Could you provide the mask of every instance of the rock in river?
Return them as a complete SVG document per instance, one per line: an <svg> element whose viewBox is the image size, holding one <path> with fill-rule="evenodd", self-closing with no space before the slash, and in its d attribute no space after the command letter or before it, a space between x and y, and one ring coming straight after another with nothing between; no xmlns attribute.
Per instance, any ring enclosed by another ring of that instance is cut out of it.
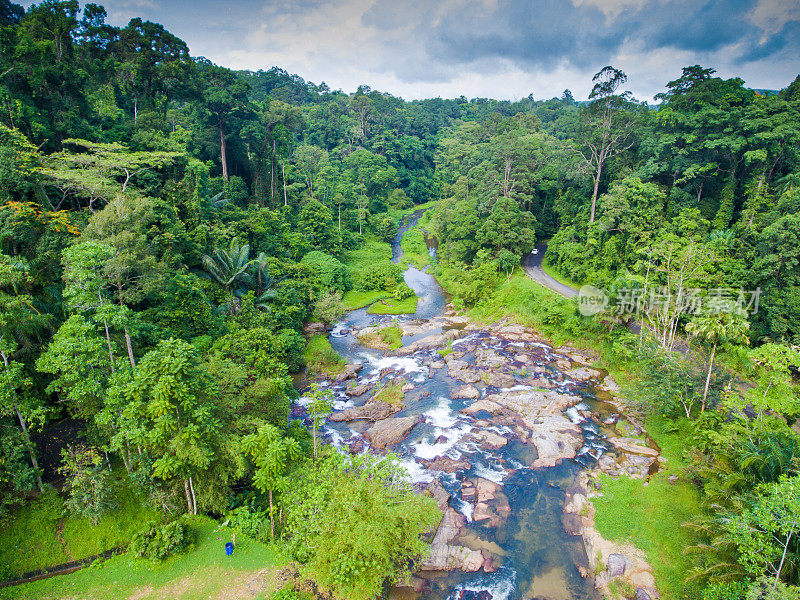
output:
<svg viewBox="0 0 800 600"><path fill-rule="evenodd" d="M377 421L371 428L366 431L365 435L373 447L379 450L398 443L404 439L415 425L420 421L420 416L408 416L406 417L392 417Z"/></svg>
<svg viewBox="0 0 800 600"><path fill-rule="evenodd" d="M369 402L358 408L349 408L339 412L335 412L328 417L329 420L335 422L347 422L357 420L379 421L386 418L399 411L403 407L381 401Z"/></svg>
<svg viewBox="0 0 800 600"><path fill-rule="evenodd" d="M472 385L465 385L458 388L451 393L451 399L477 399L480 397L480 393L477 388Z"/></svg>
<svg viewBox="0 0 800 600"><path fill-rule="evenodd" d="M445 456L439 456L425 463L426 468L435 471L441 471L451 473L458 471L465 471L470 469L472 465L467 461L463 459L455 459Z"/></svg>
<svg viewBox="0 0 800 600"><path fill-rule="evenodd" d="M348 379L354 378L361 369L363 365L359 363L355 363L353 364L348 364L341 373L340 372L333 381L338 382L344 381Z"/></svg>

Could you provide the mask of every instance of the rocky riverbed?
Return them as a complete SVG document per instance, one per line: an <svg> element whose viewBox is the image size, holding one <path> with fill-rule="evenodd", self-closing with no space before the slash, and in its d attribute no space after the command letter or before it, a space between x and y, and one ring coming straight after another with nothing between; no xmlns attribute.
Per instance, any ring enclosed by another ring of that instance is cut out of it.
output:
<svg viewBox="0 0 800 600"><path fill-rule="evenodd" d="M350 362L341 374L321 383L335 394L334 410L323 430L330 443L344 452L381 454L390 451L398 455L421 493L430 493L438 502L444 517L430 538L432 549L418 573L391 592L397 598L505 600L511 598L559 600L591 600L608 594L608 582L622 577L640 589L638 598L656 598L655 586L640 553L604 542L593 528L591 473L595 471L645 477L660 464L658 449L648 443L635 421L625 418L623 404L613 396L619 386L593 365L594 359L568 347L555 348L534 331L506 320L484 325L448 309L446 298L432 276L411 267L405 279L421 298L417 314L393 321L402 328L403 346L395 351L365 346L361 340L376 339L370 334L392 322L387 317L372 317L362 310L350 313L330 332L331 345ZM388 386L402 390L402 402L387 402L380 391ZM303 418L302 397L294 414Z"/></svg>

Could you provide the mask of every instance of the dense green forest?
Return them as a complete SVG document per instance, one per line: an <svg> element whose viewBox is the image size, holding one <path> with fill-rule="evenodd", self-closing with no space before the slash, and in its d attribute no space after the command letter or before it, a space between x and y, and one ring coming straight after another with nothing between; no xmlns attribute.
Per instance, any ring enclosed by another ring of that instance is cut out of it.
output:
<svg viewBox="0 0 800 600"><path fill-rule="evenodd" d="M681 296L640 326L653 340L624 327L639 316L583 319L573 304L552 306L549 321L579 334L602 330L620 360L641 364L641 410L692 425L692 471L705 502L695 524L705 538L694 558L706 599L795 598L800 580L800 494L797 490L799 435L792 425L800 410L796 380L800 339L800 77L776 94L763 95L706 67L687 66L652 106L624 91L626 74L609 66L597 73L589 101L576 102L569 90L550 100L435 99L408 101L361 85L354 93L332 90L281 70L234 71L190 55L187 45L159 24L135 18L124 28L110 26L100 5L48 0L27 9L0 0L0 467L0 517L6 520L68 479L67 509L95 522L128 495L168 521L183 513L224 515L257 537L285 536L293 557L308 565L320 582L350 598L370 598L380 590L384 576L402 577L423 548L418 536L435 520L435 507L396 481L398 464L346 458L318 446L315 435L287 417L298 392L292 379L317 355L308 351L304 329L309 322L333 323L346 310L346 292L413 295L388 259L354 264L352 251L395 238L401 215L429 202L428 227L438 243L437 275L460 309L488 303L537 242L548 241L547 261L563 277L612 291L685 290L761 290L759 311L692 315ZM371 533L370 552L348 553L337 522L349 495L369 498L386 531ZM674 356L685 339L709 358L699 366ZM330 409L323 391L311 409L316 423ZM59 445L48 439L65 428L73 439ZM135 542L147 553L146 531Z"/></svg>

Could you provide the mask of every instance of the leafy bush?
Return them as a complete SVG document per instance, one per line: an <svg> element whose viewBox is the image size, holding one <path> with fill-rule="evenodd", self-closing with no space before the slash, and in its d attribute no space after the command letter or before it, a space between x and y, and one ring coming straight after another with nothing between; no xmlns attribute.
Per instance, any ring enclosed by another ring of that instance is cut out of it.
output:
<svg viewBox="0 0 800 600"><path fill-rule="evenodd" d="M354 287L360 291L379 290L392 291L402 279L402 271L399 265L387 261L371 264L357 274L354 283Z"/></svg>
<svg viewBox="0 0 800 600"><path fill-rule="evenodd" d="M272 594L271 600L301 600L300 594L291 586L287 586Z"/></svg>
<svg viewBox="0 0 800 600"><path fill-rule="evenodd" d="M392 293L393 298L397 300L403 300L407 298L413 297L415 294L413 290L403 281L398 284Z"/></svg>
<svg viewBox="0 0 800 600"><path fill-rule="evenodd" d="M338 596L356 600L366 600L378 596L386 579L395 581L407 575L428 548L420 535L437 523L442 517L432 497L416 494L406 474L393 456L376 458L370 456L345 458L336 452L327 452L317 461L309 461L297 475L296 482L284 495L285 505L288 509L287 520L288 546L294 558L306 564L308 571L319 584L331 588Z"/></svg>
<svg viewBox="0 0 800 600"><path fill-rule="evenodd" d="M267 510L263 510L254 506L251 502L233 509L225 515L229 527L236 529L242 533L260 541L266 543L270 541L270 518Z"/></svg>
<svg viewBox="0 0 800 600"><path fill-rule="evenodd" d="M110 471L106 469L97 449L80 446L71 446L61 451L62 465L58 472L66 477L70 488L70 494L66 504L75 514L89 518L96 525L100 517L115 506L115 489Z"/></svg>
<svg viewBox="0 0 800 600"><path fill-rule="evenodd" d="M314 304L313 311L313 320L320 321L330 324L334 323L340 319L347 309L342 302L342 295L340 291L324 294L317 298Z"/></svg>
<svg viewBox="0 0 800 600"><path fill-rule="evenodd" d="M380 214L374 216L371 220L377 237L382 241L387 242L391 242L397 234L398 228L397 221L386 214Z"/></svg>
<svg viewBox="0 0 800 600"><path fill-rule="evenodd" d="M155 561L159 561L185 549L189 542L185 525L178 521L174 521L165 525L153 522L148 523L145 528L135 534L130 545L130 550L137 556Z"/></svg>
<svg viewBox="0 0 800 600"><path fill-rule="evenodd" d="M320 251L311 251L302 258L301 263L309 268L322 287L329 290L335 290L343 293L349 289L349 279L345 265L335 257Z"/></svg>

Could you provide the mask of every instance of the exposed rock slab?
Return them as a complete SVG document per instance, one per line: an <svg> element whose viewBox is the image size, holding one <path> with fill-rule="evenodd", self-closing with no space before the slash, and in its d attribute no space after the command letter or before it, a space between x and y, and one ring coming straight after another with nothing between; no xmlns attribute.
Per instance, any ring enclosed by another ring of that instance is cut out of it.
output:
<svg viewBox="0 0 800 600"><path fill-rule="evenodd" d="M458 471L465 471L470 469L472 465L467 461L463 459L455 459L445 456L440 456L424 463L426 468L430 470L452 473Z"/></svg>
<svg viewBox="0 0 800 600"><path fill-rule="evenodd" d="M356 374L362 369L363 365L360 363L355 363L346 365L343 371L336 376L334 380L336 382L341 382L350 379L355 378Z"/></svg>
<svg viewBox="0 0 800 600"><path fill-rule="evenodd" d="M379 421L384 419L399 411L403 407L380 401L373 401L356 408L350 408L331 414L328 419L335 422L346 422L358 420Z"/></svg>
<svg viewBox="0 0 800 600"><path fill-rule="evenodd" d="M398 443L407 437L412 428L420 421L420 416L409 416L407 417L392 417L377 421L372 427L366 431L365 435L373 447L379 450Z"/></svg>
<svg viewBox="0 0 800 600"><path fill-rule="evenodd" d="M451 398L456 399L477 399L480 397L480 393L478 389L472 385L465 385L458 388L451 393Z"/></svg>

